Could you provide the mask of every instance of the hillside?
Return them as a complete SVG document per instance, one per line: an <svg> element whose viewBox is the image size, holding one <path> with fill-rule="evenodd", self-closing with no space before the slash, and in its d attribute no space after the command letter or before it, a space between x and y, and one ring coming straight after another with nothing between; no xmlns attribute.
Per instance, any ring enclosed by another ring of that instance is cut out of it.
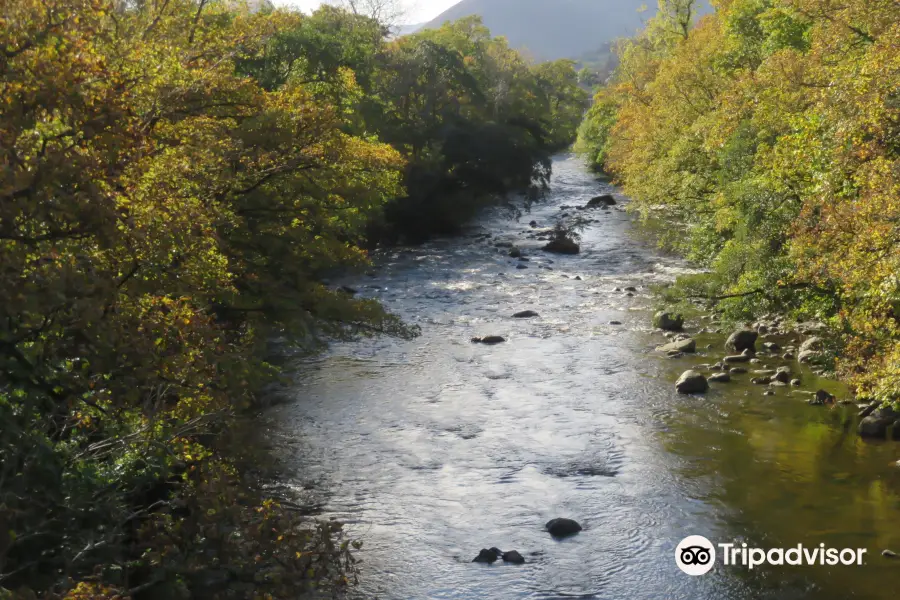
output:
<svg viewBox="0 0 900 600"><path fill-rule="evenodd" d="M638 0L463 0L427 24L425 28L439 27L444 21L452 21L474 14L480 15L493 34L506 36L514 47L527 49L534 58L540 60L551 60L559 58L580 58L587 53L594 51L613 39L634 34L655 9L641 13L637 12L642 5L654 5L652 1Z"/></svg>

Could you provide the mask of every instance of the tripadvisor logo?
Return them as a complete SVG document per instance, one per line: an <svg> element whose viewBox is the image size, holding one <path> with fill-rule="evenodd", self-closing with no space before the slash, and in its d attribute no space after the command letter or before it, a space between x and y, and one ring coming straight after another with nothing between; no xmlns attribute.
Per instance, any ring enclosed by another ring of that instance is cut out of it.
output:
<svg viewBox="0 0 900 600"><path fill-rule="evenodd" d="M750 547L746 544L722 543L715 545L703 536L692 535L682 540L675 549L676 564L684 573L694 576L703 575L711 570L716 560L716 547L720 549L723 565L728 566L742 566L751 570L758 566L767 565L813 566L862 565L864 556L868 550L864 548L826 548L824 544L809 549L801 544L790 548L775 548L767 550Z"/></svg>
<svg viewBox="0 0 900 600"><path fill-rule="evenodd" d="M680 569L688 575L697 576L705 574L714 566L716 555L715 547L707 538L697 535L693 535L685 538L677 545L675 553L676 563Z"/></svg>

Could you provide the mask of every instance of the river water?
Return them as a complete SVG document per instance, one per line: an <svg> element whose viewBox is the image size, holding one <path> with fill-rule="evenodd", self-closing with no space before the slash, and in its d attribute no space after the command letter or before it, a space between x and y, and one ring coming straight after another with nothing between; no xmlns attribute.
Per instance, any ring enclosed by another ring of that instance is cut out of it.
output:
<svg viewBox="0 0 900 600"><path fill-rule="evenodd" d="M596 194L615 191L589 174L575 157L556 157L550 195L518 221L502 210L484 215L471 233L491 232L490 240L465 236L380 255L375 272L347 283L423 329L413 341L377 339L334 345L326 354L296 365L297 377L287 401L263 415L263 437L282 476L280 488L316 514L345 522L350 535L363 541L359 597L388 599L689 599L896 598L900 592L900 562L881 557L882 548L900 549L900 467L900 445L861 442L849 419L856 407L812 407L796 392L763 397L761 388L740 381L715 387L705 396L678 396L673 381L691 364L715 362L722 356L722 336L698 335L701 348L712 342L717 348L689 359L669 359L652 351L665 339L648 326L653 301L647 285L672 279L685 265L656 251L620 207L589 213L595 221L583 233L580 256L545 255L527 235L532 218L543 228ZM869 549L864 566L767 567L755 568L716 566L707 576L689 577L676 568L673 549L690 534L766 548L803 545ZM470 562L482 547L519 550L528 563L483 565ZM564 541L554 541L542 527L558 515L578 519L585 531ZM520 263L492 245L499 240L515 241L532 260ZM509 340L495 347L471 343L470 338L495 333ZM806 389L839 388L803 372ZM518 321L510 315L526 308L539 312L539 318ZM633 296L615 289L636 286Z"/></svg>

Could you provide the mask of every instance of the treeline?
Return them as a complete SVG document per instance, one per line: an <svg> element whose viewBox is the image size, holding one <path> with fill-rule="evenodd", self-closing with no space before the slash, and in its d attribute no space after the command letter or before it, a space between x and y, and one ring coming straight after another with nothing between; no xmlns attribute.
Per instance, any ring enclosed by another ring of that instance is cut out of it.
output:
<svg viewBox="0 0 900 600"><path fill-rule="evenodd" d="M249 11L236 3L211 0L0 0L0 597L133 598L295 597L304 590L341 587L353 578L352 558L333 525L305 528L287 510L255 493L211 443L238 410L254 405L259 387L276 373L265 361L264 343L275 336L308 346L316 340L359 334L414 335L413 331L376 304L324 285L328 273L365 266L371 245L452 231L475 210L509 192L539 190L549 175L549 153L572 141L584 100L570 62L531 65L473 18L393 42L377 21L329 7L308 16L285 10Z"/></svg>
<svg viewBox="0 0 900 600"><path fill-rule="evenodd" d="M656 215L681 225L668 228L665 242L709 269L707 274L680 278L674 296L711 299L730 318L744 321L768 312L785 311L799 319L820 319L830 325L832 348L838 370L854 385L859 397L900 403L900 51L900 3L887 0L718 0L715 12L694 25L693 0L661 0L659 14L639 36L618 45L620 65L611 82L599 92L581 130L578 145L596 168L613 172L644 216Z"/></svg>

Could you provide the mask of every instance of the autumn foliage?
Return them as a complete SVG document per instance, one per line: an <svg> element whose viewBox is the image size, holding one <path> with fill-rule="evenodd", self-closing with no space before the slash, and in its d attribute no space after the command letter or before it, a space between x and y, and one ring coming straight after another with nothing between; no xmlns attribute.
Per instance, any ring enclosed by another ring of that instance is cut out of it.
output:
<svg viewBox="0 0 900 600"><path fill-rule="evenodd" d="M389 41L387 29L373 19L326 6L310 16L260 3L213 0L0 0L0 596L68 598L294 598L305 590L333 591L353 582L352 544L340 538L340 524L307 522L256 492L217 444L237 412L255 404L260 387L277 373L267 360L266 344L275 339L310 351L325 339L365 334L412 335L416 333L378 305L326 284L332 273L369 265L369 249L376 241L421 229L426 220L458 226L472 211L511 192L538 188L547 179L547 153L571 141L583 101L571 62L532 66L474 20L404 40ZM448 212L460 197L470 204Z"/></svg>
<svg viewBox="0 0 900 600"><path fill-rule="evenodd" d="M682 225L663 240L710 270L705 275L682 278L678 286L684 296L717 298L719 308L736 321L774 311L785 311L800 319L820 319L830 324L832 346L839 370L855 387L859 397L900 402L900 87L900 5L891 0L718 0L715 13L695 22L693 0L662 0L660 13L641 35L619 45L621 64L610 85L599 92L578 144L597 166L615 173L644 216L663 216Z"/></svg>

